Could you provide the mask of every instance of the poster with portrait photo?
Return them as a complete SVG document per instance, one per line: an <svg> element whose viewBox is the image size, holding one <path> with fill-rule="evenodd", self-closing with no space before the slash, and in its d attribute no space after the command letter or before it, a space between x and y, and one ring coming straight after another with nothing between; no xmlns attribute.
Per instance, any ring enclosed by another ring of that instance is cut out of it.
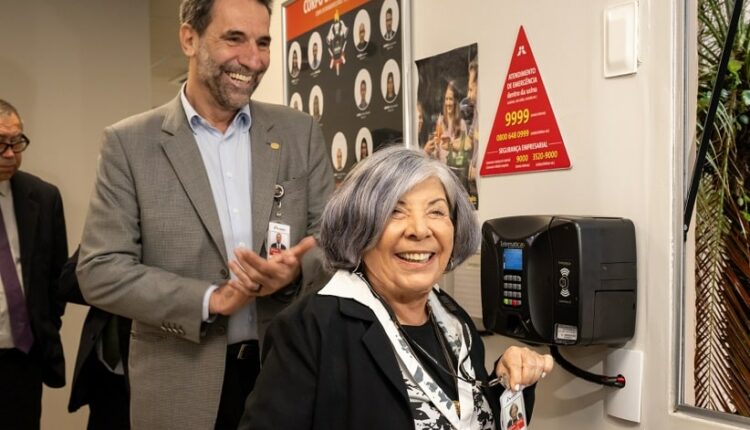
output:
<svg viewBox="0 0 750 430"><path fill-rule="evenodd" d="M478 113L476 108L478 93L478 51L476 43L427 58L416 61L418 72L418 82L415 127L418 146L432 157L446 164L457 177L467 191L472 204L478 209L479 199L477 185L479 152L478 148L479 138Z"/></svg>
<svg viewBox="0 0 750 430"><path fill-rule="evenodd" d="M399 19L400 17L399 8L396 0L385 0L380 10L380 21L379 19L381 35L385 41L393 41L397 34L399 26Z"/></svg>
<svg viewBox="0 0 750 430"><path fill-rule="evenodd" d="M340 182L345 177L347 170L348 172L347 165L349 149L345 135L341 132L336 132L333 138L330 150L331 156L331 161L333 166L334 176L337 182Z"/></svg>
<svg viewBox="0 0 750 430"><path fill-rule="evenodd" d="M324 113L324 95L322 90L320 86L314 85L310 91L308 102L308 112L316 121L322 122L322 118Z"/></svg>
<svg viewBox="0 0 750 430"><path fill-rule="evenodd" d="M353 27L353 41L355 49L361 54L357 55L366 55L368 48L372 30L372 21L368 12L366 9L360 9L356 14Z"/></svg>
<svg viewBox="0 0 750 430"><path fill-rule="evenodd" d="M301 68L300 64L301 64L302 59L300 43L295 42L290 45L288 52L288 71L290 76L292 80L298 79Z"/></svg>
<svg viewBox="0 0 750 430"><path fill-rule="evenodd" d="M368 157L372 152L373 145L372 142L372 135L369 129L365 127L362 127L357 134L355 141L355 154L357 162L358 162Z"/></svg>
<svg viewBox="0 0 750 430"><path fill-rule="evenodd" d="M289 107L290 107L296 110L304 112L305 111L304 106L304 104L302 100L302 96L298 93L296 92L291 95L291 96L289 100Z"/></svg>
<svg viewBox="0 0 750 430"><path fill-rule="evenodd" d="M368 69L362 68L357 74L355 81L355 89L354 93L355 97L355 103L360 111L366 111L369 106L372 95L372 79Z"/></svg>
<svg viewBox="0 0 750 430"><path fill-rule="evenodd" d="M323 52L323 45L321 35L317 32L313 32L310 37L308 41L308 63L313 74L317 72L321 64Z"/></svg>
<svg viewBox="0 0 750 430"><path fill-rule="evenodd" d="M288 51L285 60L285 101L292 107L298 94L304 102L303 110L316 118L320 124L329 149L336 182L340 183L352 167L360 160L363 149L366 157L384 146L403 143L404 125L409 114L404 107L408 101L409 88L403 77L403 64L409 64L404 41L404 26L407 22L409 2L401 0L338 0L334 2L295 0L283 4L284 47ZM292 75L293 52L298 49L301 54L300 69L296 77ZM361 134L362 128L367 130L364 147ZM334 146L342 151L339 158Z"/></svg>
<svg viewBox="0 0 750 430"><path fill-rule="evenodd" d="M384 100L389 106L389 107L398 102L398 97L400 90L400 72L398 64L394 60L390 59L385 64L381 73L381 93Z"/></svg>

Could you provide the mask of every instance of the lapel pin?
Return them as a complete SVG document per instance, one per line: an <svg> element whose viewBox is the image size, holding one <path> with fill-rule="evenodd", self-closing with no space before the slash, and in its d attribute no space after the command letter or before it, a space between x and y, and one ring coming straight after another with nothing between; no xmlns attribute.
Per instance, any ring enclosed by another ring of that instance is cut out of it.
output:
<svg viewBox="0 0 750 430"><path fill-rule="evenodd" d="M272 142L270 145L271 148L275 150L281 149L280 148L280 144L276 142Z"/></svg>

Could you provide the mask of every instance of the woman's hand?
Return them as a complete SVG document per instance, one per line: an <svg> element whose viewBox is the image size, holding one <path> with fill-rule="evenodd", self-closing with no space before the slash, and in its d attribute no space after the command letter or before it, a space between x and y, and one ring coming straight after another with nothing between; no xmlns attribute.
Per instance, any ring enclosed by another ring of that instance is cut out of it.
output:
<svg viewBox="0 0 750 430"><path fill-rule="evenodd" d="M511 346L504 352L496 366L495 373L497 377L506 382L508 387L515 391L519 391L522 387L532 385L552 371L555 362L550 354L541 355L528 348L524 347Z"/></svg>
<svg viewBox="0 0 750 430"><path fill-rule="evenodd" d="M426 154L433 158L435 158L436 143L435 139L431 137L425 144L424 148L423 149Z"/></svg>

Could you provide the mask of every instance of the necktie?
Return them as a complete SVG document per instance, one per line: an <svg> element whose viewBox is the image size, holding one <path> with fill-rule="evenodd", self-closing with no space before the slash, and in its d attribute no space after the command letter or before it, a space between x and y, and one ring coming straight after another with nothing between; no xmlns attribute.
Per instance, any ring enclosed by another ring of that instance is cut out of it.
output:
<svg viewBox="0 0 750 430"><path fill-rule="evenodd" d="M29 352L33 343L33 337L27 308L24 296L13 259L3 217L0 210L0 277L2 278L10 319L12 335L15 347L25 353Z"/></svg>

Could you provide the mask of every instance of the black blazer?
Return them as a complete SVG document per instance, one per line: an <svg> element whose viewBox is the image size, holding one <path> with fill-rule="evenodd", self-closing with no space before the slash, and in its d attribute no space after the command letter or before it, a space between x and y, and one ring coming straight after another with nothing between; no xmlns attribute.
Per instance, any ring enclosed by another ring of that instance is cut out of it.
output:
<svg viewBox="0 0 750 430"><path fill-rule="evenodd" d="M119 343L124 370L127 376L127 361L129 345L129 334L131 326L131 320L123 317L114 315L96 307L91 306L88 312L82 329L76 361L68 407L69 412L75 412L82 406L90 403L92 388L98 384L107 383L93 377L92 370L92 360L98 360L95 347L103 332L105 327L111 318L119 318L118 329ZM75 252L68 260L63 267L60 277L60 296L63 301L89 306L83 297L77 280L76 271L79 250L77 248ZM105 390L96 390L100 392Z"/></svg>
<svg viewBox="0 0 750 430"><path fill-rule="evenodd" d="M357 428L378 429L414 429L414 424L406 388L389 340L384 330L370 309L354 300L330 296L312 294L304 297L277 316L270 326L263 346L263 366L247 404L245 422L249 429L339 429L344 430ZM444 293L439 293L439 297L448 310L469 325L473 339L470 356L479 379L488 380L484 367L484 346L471 320L455 301ZM499 429L499 389L484 392L492 408ZM531 416L534 400L534 386L524 389L527 417Z"/></svg>
<svg viewBox="0 0 750 430"><path fill-rule="evenodd" d="M35 176L18 170L10 180L19 239L24 290L34 338L34 343L30 352L30 358L42 364L42 379L45 384L55 388L65 386L65 368L62 344L60 338L61 317L64 313L65 303L58 300L57 291L59 274L68 254L65 221L61 196L57 188Z"/></svg>

